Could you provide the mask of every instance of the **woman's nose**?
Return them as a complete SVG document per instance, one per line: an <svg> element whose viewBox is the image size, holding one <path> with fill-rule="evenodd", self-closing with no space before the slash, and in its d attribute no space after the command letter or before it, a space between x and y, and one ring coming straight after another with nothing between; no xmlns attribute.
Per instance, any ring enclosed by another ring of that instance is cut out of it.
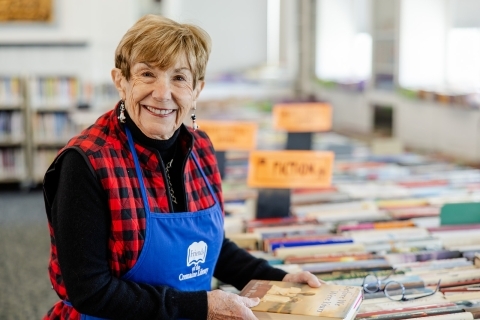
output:
<svg viewBox="0 0 480 320"><path fill-rule="evenodd" d="M171 90L169 81L165 79L157 79L154 84L153 93L152 91L152 96L155 100L162 101L170 100L171 98Z"/></svg>

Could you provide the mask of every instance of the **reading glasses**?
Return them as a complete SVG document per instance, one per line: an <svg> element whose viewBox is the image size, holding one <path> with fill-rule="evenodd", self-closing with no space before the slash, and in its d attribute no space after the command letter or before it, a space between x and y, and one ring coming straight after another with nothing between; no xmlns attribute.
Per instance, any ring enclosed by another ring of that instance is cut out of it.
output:
<svg viewBox="0 0 480 320"><path fill-rule="evenodd" d="M439 290L441 280L438 281L436 288L433 292L418 296L410 297L406 297L405 292L405 286L401 282L393 280L385 281L391 276L389 275L384 278L380 279L374 274L368 274L363 280L362 286L365 293L370 293L383 292L384 295L391 300L396 301L409 301L418 299L433 295ZM383 282L385 284L382 286Z"/></svg>

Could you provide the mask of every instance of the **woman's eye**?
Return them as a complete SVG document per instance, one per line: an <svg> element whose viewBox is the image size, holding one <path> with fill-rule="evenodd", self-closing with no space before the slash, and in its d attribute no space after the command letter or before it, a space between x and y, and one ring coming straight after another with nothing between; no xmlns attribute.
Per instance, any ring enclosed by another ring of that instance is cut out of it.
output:
<svg viewBox="0 0 480 320"><path fill-rule="evenodd" d="M149 77L153 77L153 73L151 72L146 71L148 72L144 72L143 71L142 76Z"/></svg>
<svg viewBox="0 0 480 320"><path fill-rule="evenodd" d="M175 80L184 81L185 81L185 77L178 75L176 77L175 75Z"/></svg>

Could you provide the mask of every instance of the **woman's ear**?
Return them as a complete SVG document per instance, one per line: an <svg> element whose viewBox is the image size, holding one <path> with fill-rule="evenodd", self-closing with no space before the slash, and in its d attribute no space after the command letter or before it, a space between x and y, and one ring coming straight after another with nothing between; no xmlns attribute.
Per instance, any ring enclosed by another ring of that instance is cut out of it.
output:
<svg viewBox="0 0 480 320"><path fill-rule="evenodd" d="M196 88L194 90L194 100L197 100L200 94L204 87L205 83L205 81L201 80L200 79L197 83Z"/></svg>
<svg viewBox="0 0 480 320"><path fill-rule="evenodd" d="M113 70L112 68L111 74L112 80L122 100L125 100L125 91L122 84L122 81L124 78L120 69L116 68L114 68Z"/></svg>

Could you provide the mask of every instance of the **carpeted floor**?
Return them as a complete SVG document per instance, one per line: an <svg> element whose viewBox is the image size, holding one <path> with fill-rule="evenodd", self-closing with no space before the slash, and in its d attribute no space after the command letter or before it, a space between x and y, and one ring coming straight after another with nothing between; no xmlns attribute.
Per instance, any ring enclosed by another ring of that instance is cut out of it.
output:
<svg viewBox="0 0 480 320"><path fill-rule="evenodd" d="M38 191L6 191L1 191L0 196L0 320L21 319L40 319L51 307L58 298L51 288L47 270L49 253L49 237L42 193Z"/></svg>

